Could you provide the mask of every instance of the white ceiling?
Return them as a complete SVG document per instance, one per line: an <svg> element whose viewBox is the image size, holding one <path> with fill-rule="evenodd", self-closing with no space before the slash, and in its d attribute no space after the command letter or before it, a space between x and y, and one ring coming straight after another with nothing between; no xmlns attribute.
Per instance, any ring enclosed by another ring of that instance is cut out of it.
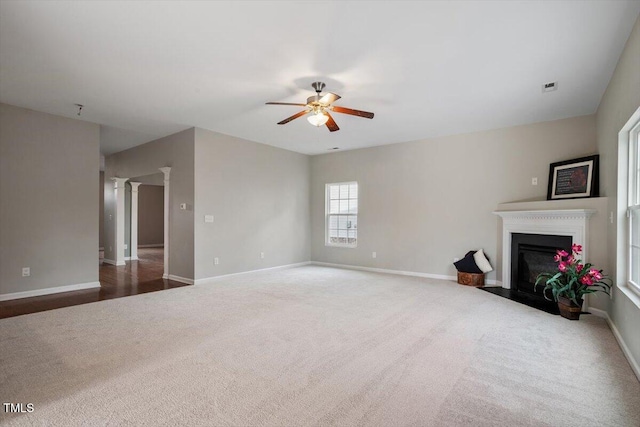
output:
<svg viewBox="0 0 640 427"><path fill-rule="evenodd" d="M536 122L594 113L640 10L640 1L563 1L297 2L204 2L28 1L0 2L0 101L77 119L74 103L85 104L81 119L102 124L101 148L105 155L194 126L308 154L322 153L332 147L350 149ZM309 85L316 80L327 82L327 89L344 97L335 104L375 112L373 121L334 113L341 130L330 134L326 128L314 128L303 117L281 127L275 123L299 111L297 107L264 105L266 101L301 102L314 93ZM559 91L542 94L541 84L558 80Z"/></svg>

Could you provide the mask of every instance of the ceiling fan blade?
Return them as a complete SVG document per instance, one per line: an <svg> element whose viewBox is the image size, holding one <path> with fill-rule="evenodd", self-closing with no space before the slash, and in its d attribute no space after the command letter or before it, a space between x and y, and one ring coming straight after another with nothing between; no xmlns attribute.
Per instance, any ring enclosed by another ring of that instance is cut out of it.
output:
<svg viewBox="0 0 640 427"><path fill-rule="evenodd" d="M283 125L288 123L293 120L302 116L308 113L310 111L306 110L304 110L300 112L281 121L276 124L281 125Z"/></svg>
<svg viewBox="0 0 640 427"><path fill-rule="evenodd" d="M306 104L296 103L292 103L274 102L267 102L264 104L269 105L282 105L301 106L306 106Z"/></svg>
<svg viewBox="0 0 640 427"><path fill-rule="evenodd" d="M342 107L337 106L333 106L332 109L335 112L352 115L361 117L371 119L374 117L374 113L358 110Z"/></svg>
<svg viewBox="0 0 640 427"><path fill-rule="evenodd" d="M334 93L329 92L323 96L317 101L322 104L329 105L341 98L340 96Z"/></svg>
<svg viewBox="0 0 640 427"><path fill-rule="evenodd" d="M328 121L326 123L327 128L332 132L338 131L340 129L333 118L329 113L328 111L325 111L325 113L328 117Z"/></svg>

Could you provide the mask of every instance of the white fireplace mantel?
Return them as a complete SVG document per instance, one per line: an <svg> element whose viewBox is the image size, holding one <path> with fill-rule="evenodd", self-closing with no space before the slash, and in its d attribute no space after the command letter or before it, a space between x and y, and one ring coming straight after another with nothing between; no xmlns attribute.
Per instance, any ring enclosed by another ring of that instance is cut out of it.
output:
<svg viewBox="0 0 640 427"><path fill-rule="evenodd" d="M582 259L588 259L588 219L597 211L594 209L563 209L561 210L533 210L499 211L492 212L501 217L503 222L502 233L502 288L511 289L511 254L512 234L517 233L571 236L573 243L583 245Z"/></svg>

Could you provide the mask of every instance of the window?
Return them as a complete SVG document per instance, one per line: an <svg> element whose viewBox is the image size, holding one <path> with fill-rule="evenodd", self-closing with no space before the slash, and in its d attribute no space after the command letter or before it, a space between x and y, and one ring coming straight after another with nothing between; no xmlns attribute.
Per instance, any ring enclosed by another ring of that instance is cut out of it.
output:
<svg viewBox="0 0 640 427"><path fill-rule="evenodd" d="M357 247L357 226L358 204L358 186L357 182L347 182L345 183L335 183L326 185L326 235L325 244L330 246Z"/></svg>
<svg viewBox="0 0 640 427"><path fill-rule="evenodd" d="M631 130L629 134L629 161L628 178L629 176L628 191L627 214L628 219L627 228L628 254L627 281L630 288L640 295L640 120Z"/></svg>

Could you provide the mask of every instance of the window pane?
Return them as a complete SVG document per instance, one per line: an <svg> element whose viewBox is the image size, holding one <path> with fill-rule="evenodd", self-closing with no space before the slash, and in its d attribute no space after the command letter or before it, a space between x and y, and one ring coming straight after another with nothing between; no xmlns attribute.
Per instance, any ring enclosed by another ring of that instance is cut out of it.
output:
<svg viewBox="0 0 640 427"><path fill-rule="evenodd" d="M340 198L343 199L348 199L349 197L349 185L340 185Z"/></svg>
<svg viewBox="0 0 640 427"><path fill-rule="evenodd" d="M348 237L350 238L354 238L355 240L356 236L356 232L357 234L356 230L348 230Z"/></svg>
<svg viewBox="0 0 640 427"><path fill-rule="evenodd" d="M339 197L339 186L335 185L331 185L330 187L329 185L330 191L330 199L338 199Z"/></svg>
<svg viewBox="0 0 640 427"><path fill-rule="evenodd" d="M330 209L329 213L331 214L335 214L339 213L339 201L337 200L331 200L330 203Z"/></svg>
<svg viewBox="0 0 640 427"><path fill-rule="evenodd" d="M347 230L338 230L338 236L342 238L344 237L345 239L347 236Z"/></svg>
<svg viewBox="0 0 640 427"><path fill-rule="evenodd" d="M347 227L347 217L345 216L341 216L339 217L338 218L338 229L346 229Z"/></svg>
<svg viewBox="0 0 640 427"><path fill-rule="evenodd" d="M348 223L352 226L349 228L353 228L356 229L357 227L357 216L349 216L348 219Z"/></svg>
<svg viewBox="0 0 640 427"><path fill-rule="evenodd" d="M349 198L353 199L357 199L358 197L358 185L356 184L350 184L349 187Z"/></svg>
<svg viewBox="0 0 640 427"><path fill-rule="evenodd" d="M337 237L338 235L338 231L334 229L330 229L329 232L329 237Z"/></svg>
<svg viewBox="0 0 640 427"><path fill-rule="evenodd" d="M358 201L355 199L350 199L349 202L349 213L357 213L358 211Z"/></svg>
<svg viewBox="0 0 640 427"><path fill-rule="evenodd" d="M631 244L636 246L640 246L640 210L636 209L631 211Z"/></svg>
<svg viewBox="0 0 640 427"><path fill-rule="evenodd" d="M631 279L635 284L640 285L640 248L632 247L631 252Z"/></svg>
<svg viewBox="0 0 640 427"><path fill-rule="evenodd" d="M337 229L338 227L338 217L333 215L329 217L329 228L332 229Z"/></svg>
<svg viewBox="0 0 640 427"><path fill-rule="evenodd" d="M349 201L347 200L342 200L342 199L338 202L340 203L339 212L342 213L348 213L349 211Z"/></svg>

